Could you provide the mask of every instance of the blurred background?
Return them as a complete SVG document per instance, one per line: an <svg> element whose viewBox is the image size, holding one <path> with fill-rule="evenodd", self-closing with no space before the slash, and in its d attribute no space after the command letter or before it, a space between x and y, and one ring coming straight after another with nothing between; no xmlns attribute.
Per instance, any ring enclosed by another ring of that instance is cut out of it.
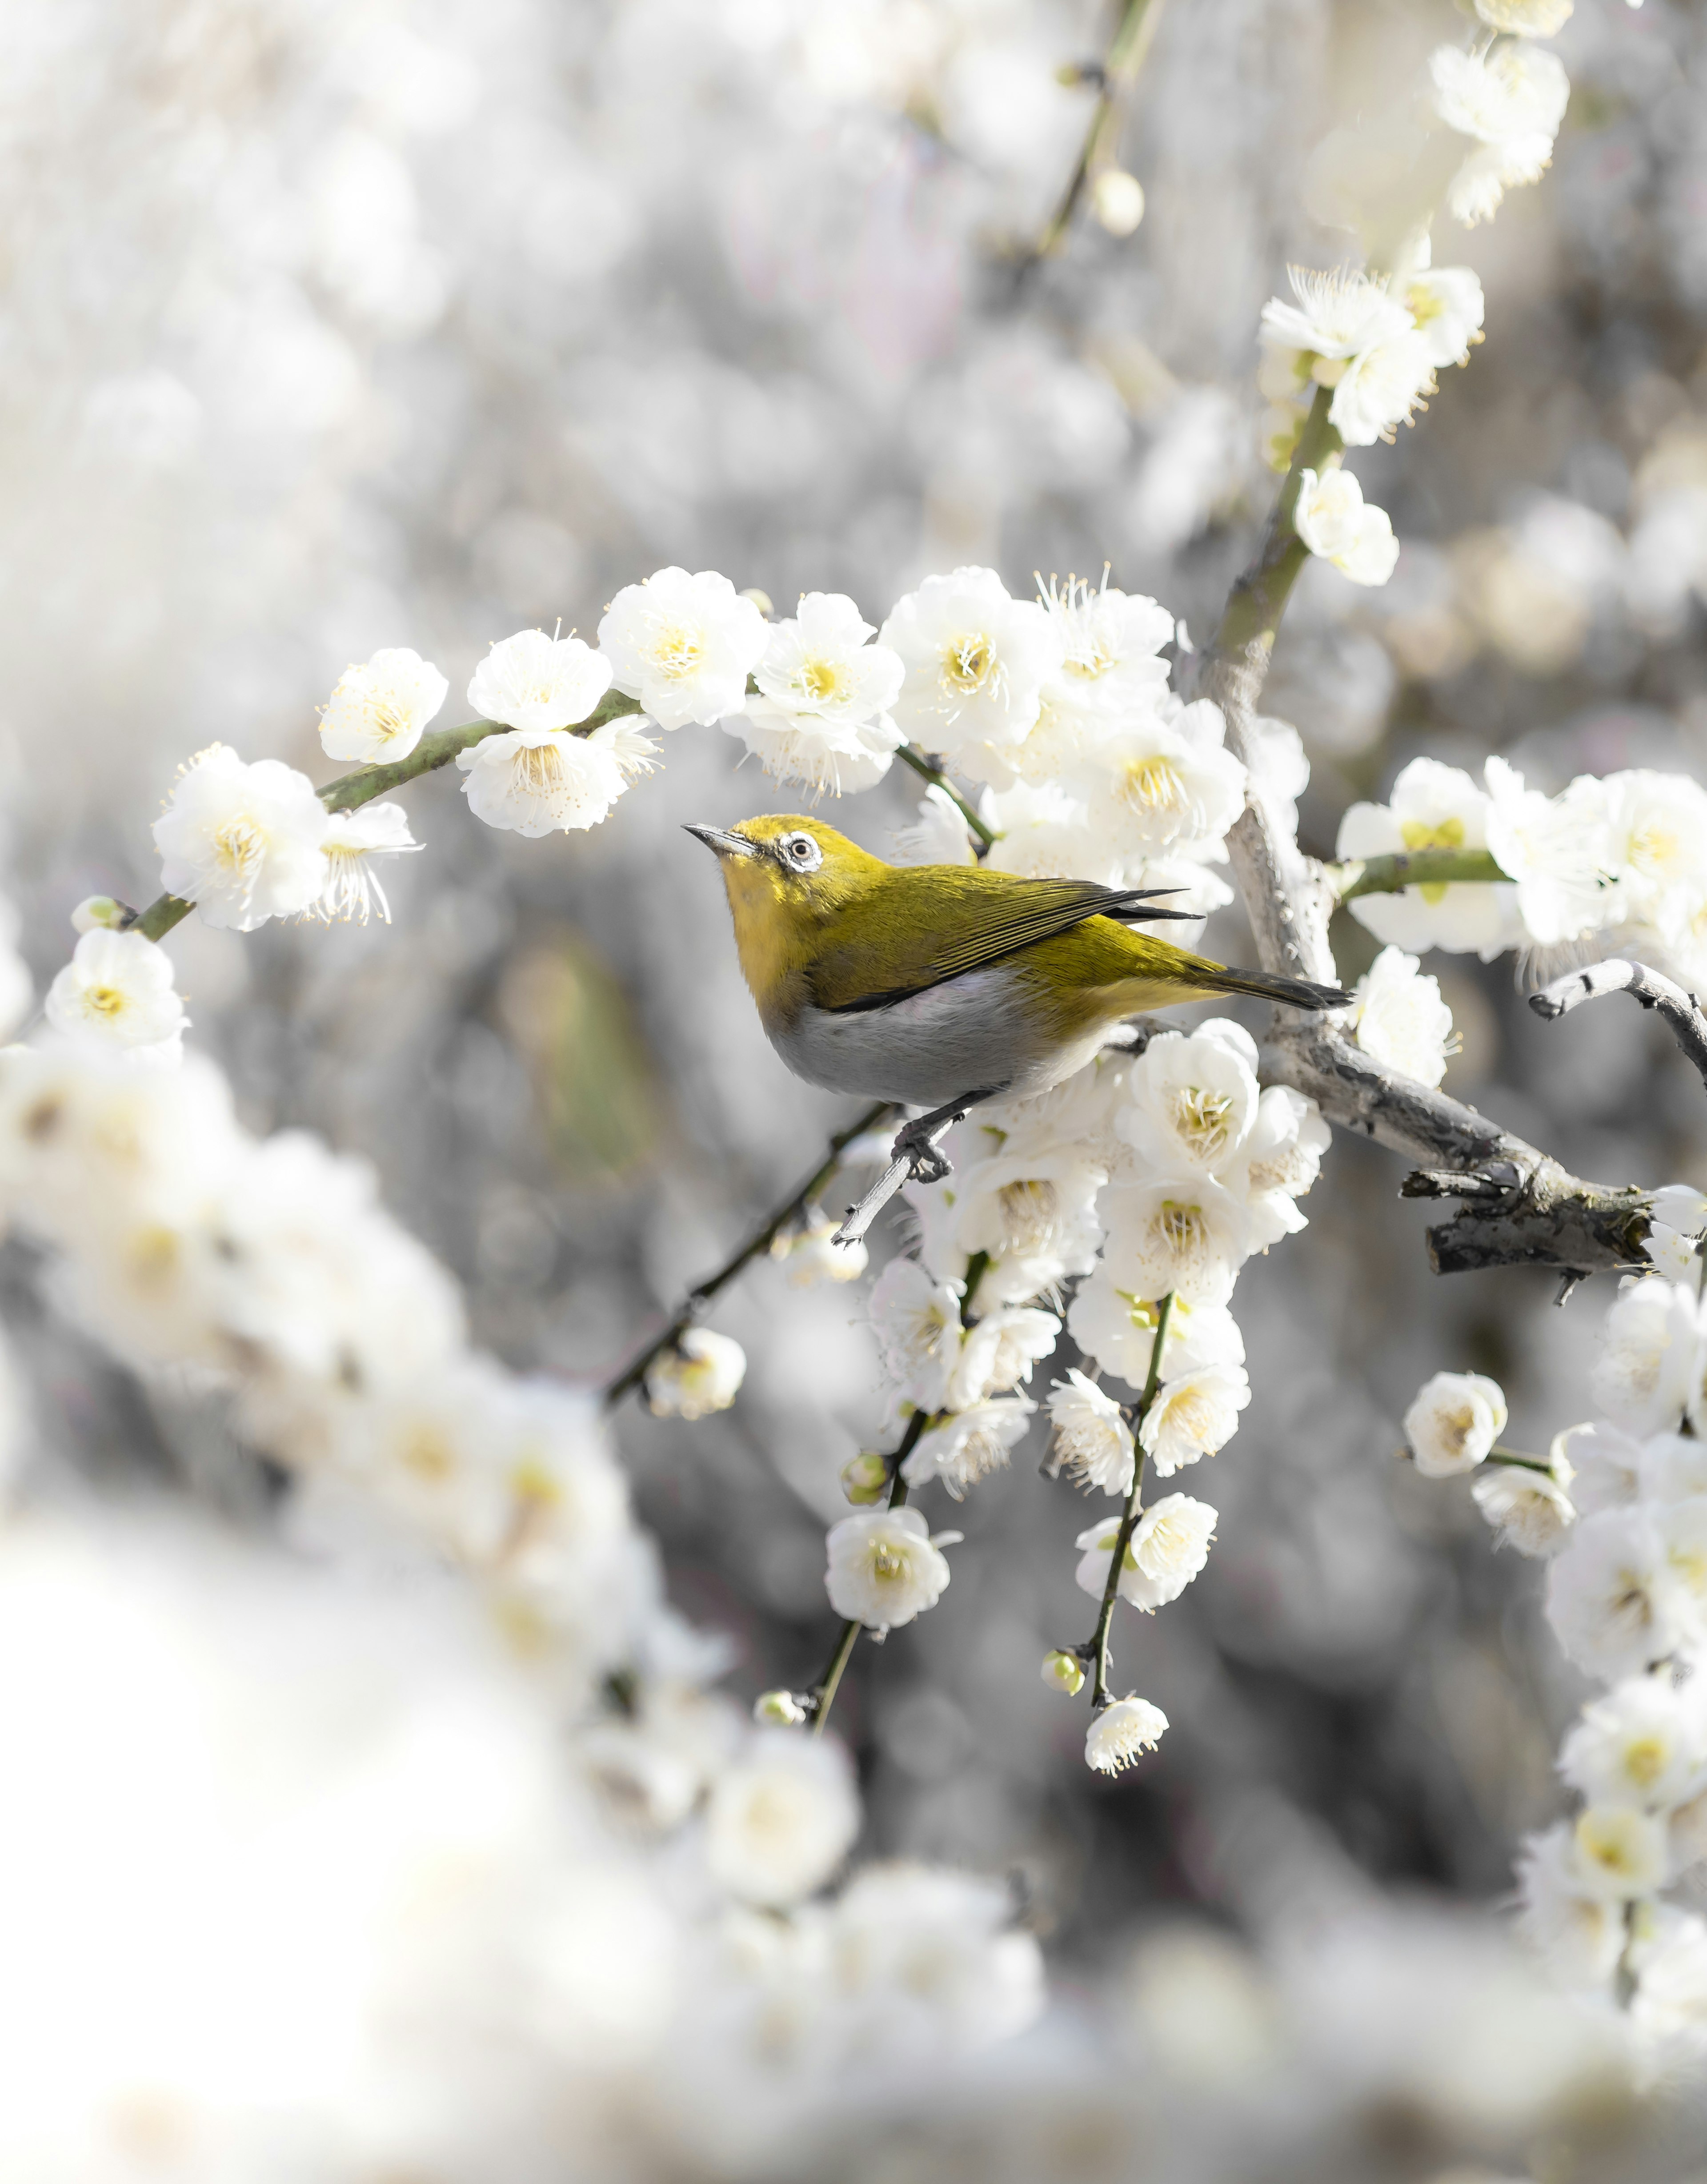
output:
<svg viewBox="0 0 1707 2184"><path fill-rule="evenodd" d="M180 763L214 738L325 775L314 715L347 662L408 644L463 685L490 641L533 623L591 631L614 589L666 563L718 570L789 609L803 588L848 591L873 623L926 572L987 561L1015 592L1070 570L1159 597L1202 642L1274 493L1259 456L1256 320L1287 265L1359 256L1338 179L1365 133L1464 23L1448 0L1168 0L1120 140L1148 209L1120 238L1083 212L1058 253L1029 264L1082 142L1094 94L1059 77L1104 49L1109 11L1075 0L28 0L9 11L0 84L0 616L4 876L40 987L65 957L79 899L158 892L147 827ZM1015 1875L1067 1981L1104 1969L1113 1936L1189 1908L1259 1934L1307 1902L1421 1887L1484 1903L1508 1888L1515 1837L1562 1809L1550 1755L1580 1692L1538 1618L1539 1566L1494 1554L1463 1481L1431 1485L1395 1461L1401 1410L1437 1368L1492 1372L1510 1393L1518 1448L1582 1417L1601 1295L1558 1310L1539 1272L1433 1280L1395 1157L1337 1141L1298 1237L1239 1284L1254 1401L1212 1473L1220 1540L1205 1576L1166 1614L1124 1631L1122 1663L1175 1727L1139 1777L1104 1781L1081 1764L1081 1719L1037 1682L1039 1652L1084 1635L1071 1547L1083 1505L1037 1474L1041 1434L968 1501L953 1587L937 1612L858 1658L840 1709L870 1796L866 1846ZM425 854L391 878L395 925L171 935L198 1043L229 1069L253 1126L308 1125L377 1166L386 1201L466 1284L475 1338L520 1368L606 1378L799 1176L851 1110L789 1079L765 1044L735 964L716 869L680 827L792 806L720 732L667 738L664 767L593 833L528 842L475 824L446 774L408 793ZM1394 581L1373 593L1313 563L1288 616L1267 699L1309 751L1304 846L1331 853L1339 813L1421 751L1471 766L1500 749L1543 785L1632 764L1707 774L1707 20L1697 6L1582 0L1558 43L1573 90L1552 172L1477 231L1437 231L1435 261L1475 265L1487 292L1487 340L1413 429L1355 464L1404 541ZM734 1410L690 1426L624 1410L616 1429L681 1608L737 1641L737 1693L810 1680L826 1642L822 1543L842 1463L882 1427L860 1287L797 1288L762 1262L712 1315L752 1360ZM1433 960L1464 1040L1445 1086L1598 1180L1707 1184L1707 1114L1679 1057L1634 1010L1533 1020L1501 965ZM26 1245L0 1252L0 1299L29 1367L44 1440L95 1482L146 1473L228 1503L260 1479L209 1400L131 1379L42 1305ZM916 801L901 770L824 815L881 851ZM1249 954L1236 910L1210 928L1209 953ZM1341 971L1359 973L1374 943L1340 920Z"/></svg>

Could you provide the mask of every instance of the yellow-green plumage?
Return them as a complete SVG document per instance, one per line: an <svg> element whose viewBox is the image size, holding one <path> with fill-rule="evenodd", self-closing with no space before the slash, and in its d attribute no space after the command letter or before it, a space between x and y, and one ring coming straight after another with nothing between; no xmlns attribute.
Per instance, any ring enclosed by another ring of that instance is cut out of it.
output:
<svg viewBox="0 0 1707 2184"><path fill-rule="evenodd" d="M727 833L696 829L720 855L742 970L773 1045L797 1072L837 1089L926 1104L979 1090L1037 1090L1080 1066L1113 1025L1142 1011L1222 993L1251 993L1298 1006L1321 1008L1344 1000L1336 990L1221 967L1116 921L1159 914L1093 883L1024 877L965 866L891 866L815 819L769 816ZM970 1069L976 1081L950 1082Z"/></svg>

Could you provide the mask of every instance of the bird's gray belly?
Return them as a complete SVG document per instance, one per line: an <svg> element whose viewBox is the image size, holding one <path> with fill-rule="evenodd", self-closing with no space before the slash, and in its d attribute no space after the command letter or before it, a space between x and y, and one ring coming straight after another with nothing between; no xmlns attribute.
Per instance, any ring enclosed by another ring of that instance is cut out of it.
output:
<svg viewBox="0 0 1707 2184"><path fill-rule="evenodd" d="M1050 1040L1028 1018L1026 999L1011 967L1004 964L967 974L879 1009L830 1012L808 1006L787 1029L771 1033L772 1043L787 1066L804 1080L828 1089L929 1108L945 1105L970 1092L990 1090L1020 1096L1044 1089L1081 1066L1103 1042L1099 1033L1065 1047Z"/></svg>

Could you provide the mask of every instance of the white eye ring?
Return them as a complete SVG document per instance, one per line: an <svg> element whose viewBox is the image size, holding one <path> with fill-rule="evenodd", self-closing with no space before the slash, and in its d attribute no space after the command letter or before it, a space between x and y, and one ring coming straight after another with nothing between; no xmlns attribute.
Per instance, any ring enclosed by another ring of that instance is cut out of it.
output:
<svg viewBox="0 0 1707 2184"><path fill-rule="evenodd" d="M822 852L820 844L811 837L803 833L783 838L781 846L785 858L792 868L803 872L815 871L822 863Z"/></svg>

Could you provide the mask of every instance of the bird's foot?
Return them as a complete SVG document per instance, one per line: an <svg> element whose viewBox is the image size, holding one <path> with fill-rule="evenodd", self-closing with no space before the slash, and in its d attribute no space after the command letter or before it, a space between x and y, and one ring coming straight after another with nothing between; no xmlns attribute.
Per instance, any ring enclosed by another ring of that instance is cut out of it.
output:
<svg viewBox="0 0 1707 2184"><path fill-rule="evenodd" d="M893 1139L891 1162L882 1176L849 1212L831 1240L837 1244L850 1244L860 1240L880 1211L910 1178L927 1184L942 1181L953 1173L951 1162L940 1150L938 1141L978 1100L993 1096L993 1089L976 1091L906 1123Z"/></svg>

